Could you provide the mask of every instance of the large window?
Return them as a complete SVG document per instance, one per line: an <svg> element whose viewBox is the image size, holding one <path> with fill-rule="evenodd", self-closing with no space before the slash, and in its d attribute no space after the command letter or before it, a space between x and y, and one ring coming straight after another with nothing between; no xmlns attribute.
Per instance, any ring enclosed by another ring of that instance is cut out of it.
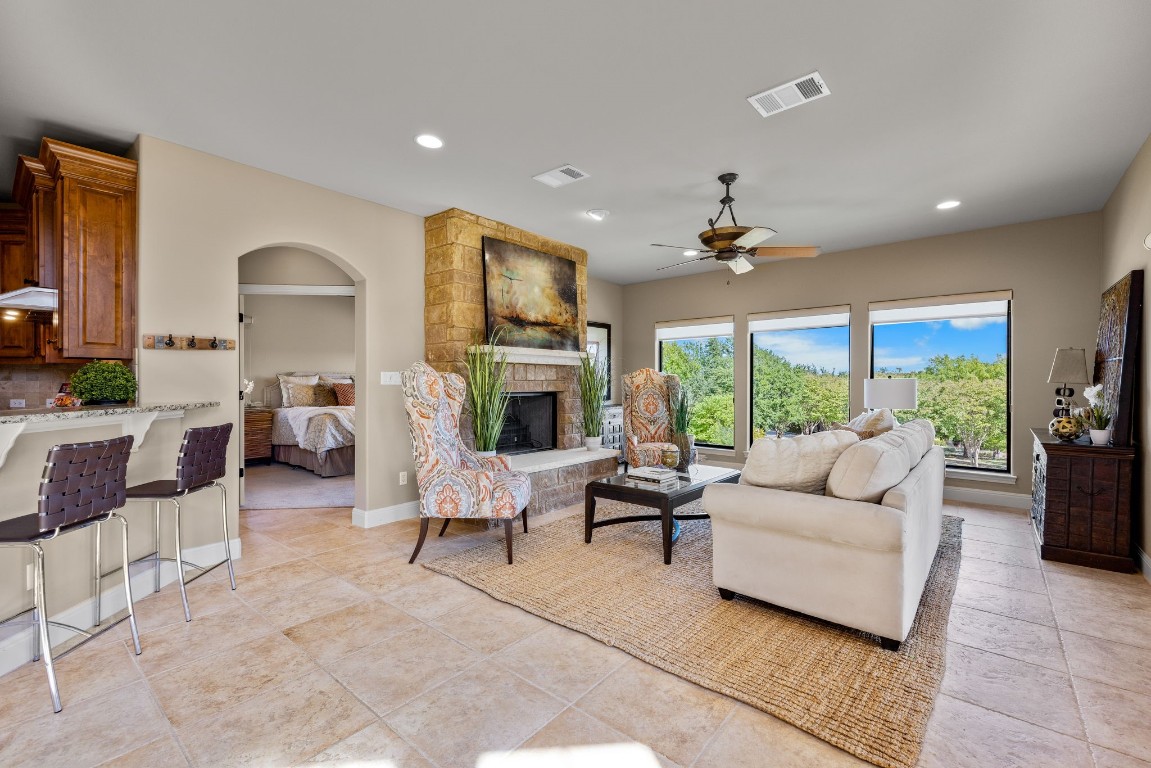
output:
<svg viewBox="0 0 1151 768"><path fill-rule="evenodd" d="M849 329L850 307L843 306L815 310L767 313L749 316L751 351L751 437L755 439L770 433L781 434L810 433L825 428L833 422L846 422L849 418Z"/></svg>
<svg viewBox="0 0 1151 768"><path fill-rule="evenodd" d="M871 304L869 308L872 333L872 375L918 378L918 410L896 413L901 420L918 417L927 418L936 426L937 442L944 447L949 467L1007 472L1010 466L1009 374L1010 344L1010 291Z"/></svg>
<svg viewBox="0 0 1151 768"><path fill-rule="evenodd" d="M734 448L734 351L732 318L714 318L680 323L660 323L656 329L660 370L665 373L673 373L679 376L693 403L691 429L698 445L729 448Z"/></svg>

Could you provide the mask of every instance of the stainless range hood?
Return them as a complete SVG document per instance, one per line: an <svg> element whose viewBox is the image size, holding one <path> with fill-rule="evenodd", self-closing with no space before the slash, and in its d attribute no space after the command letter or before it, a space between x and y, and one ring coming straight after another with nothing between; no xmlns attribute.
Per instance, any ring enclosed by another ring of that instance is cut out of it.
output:
<svg viewBox="0 0 1151 768"><path fill-rule="evenodd" d="M28 287L0 294L0 309L43 310L56 310L58 306L58 290L38 287Z"/></svg>

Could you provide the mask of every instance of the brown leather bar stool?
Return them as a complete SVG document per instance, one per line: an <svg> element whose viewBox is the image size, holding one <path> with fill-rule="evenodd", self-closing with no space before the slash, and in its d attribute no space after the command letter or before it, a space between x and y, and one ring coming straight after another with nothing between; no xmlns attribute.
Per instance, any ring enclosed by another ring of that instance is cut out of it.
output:
<svg viewBox="0 0 1151 768"><path fill-rule="evenodd" d="M227 526L227 503L225 486L216 481L226 476L226 452L233 426L232 422L217 426L192 428L185 431L179 454L175 480L160 480L129 487L126 492L129 501L151 501L155 503L154 531L156 551L150 555L137 559L132 563L155 562L155 592L160 590L160 561L176 562L179 575L178 580L186 621L192 621L185 585L226 562L228 567L231 589L236 590L236 585ZM210 566L201 566L184 560L181 541L181 513L180 498L207 488L218 488L221 494L221 518L224 540L225 560ZM160 558L160 510L163 502L171 502L175 511L174 532L175 558ZM190 579L184 580L184 566L201 571Z"/></svg>
<svg viewBox="0 0 1151 768"><path fill-rule="evenodd" d="M48 626L52 624L86 636L76 647L118 624L121 619L94 633L49 620L45 597L45 561L42 543L64 534L94 525L98 542L101 523L116 519L122 524L122 547L124 586L132 637L136 654L141 652L128 571L129 563L127 521L114 511L125 505L126 468L134 438L130 435L99 442L57 445L50 450L40 485L38 512L0 522L0 547L31 547L34 555L34 602L32 622L39 628L34 640L33 660L38 660L42 651L54 710L59 713L62 708L55 672Z"/></svg>

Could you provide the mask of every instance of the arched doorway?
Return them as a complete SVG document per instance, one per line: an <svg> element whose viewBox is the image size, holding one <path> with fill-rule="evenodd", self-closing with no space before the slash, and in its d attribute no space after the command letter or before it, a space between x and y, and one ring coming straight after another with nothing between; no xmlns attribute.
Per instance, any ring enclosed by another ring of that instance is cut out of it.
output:
<svg viewBox="0 0 1151 768"><path fill-rule="evenodd" d="M357 310L358 277L347 264L318 248L297 244L277 244L256 249L238 256L239 362L241 389L246 389L241 417L245 471L241 505L249 509L353 508L356 496L355 445L366 437L356 429L355 386L358 350L363 331Z"/></svg>

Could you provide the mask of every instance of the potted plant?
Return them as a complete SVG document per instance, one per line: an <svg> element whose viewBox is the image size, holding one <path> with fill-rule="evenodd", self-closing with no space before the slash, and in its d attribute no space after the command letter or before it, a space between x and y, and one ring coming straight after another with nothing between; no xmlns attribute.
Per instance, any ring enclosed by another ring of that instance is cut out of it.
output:
<svg viewBox="0 0 1151 768"><path fill-rule="evenodd" d="M588 450L599 449L602 445L603 413L605 396L610 383L606 360L596 360L586 353L581 356L578 374L585 437L583 442Z"/></svg>
<svg viewBox="0 0 1151 768"><path fill-rule="evenodd" d="M493 456L504 424L506 408L509 398L504 389L505 376L508 363L504 354L497 351L496 347L504 329L500 328L493 333L489 343L469 347L466 354L466 366L468 377L467 399L472 418L476 452L482 456Z"/></svg>
<svg viewBox="0 0 1151 768"><path fill-rule="evenodd" d="M1089 431L1092 445L1099 446L1107 445L1110 441L1111 435L1110 423L1111 417L1102 395L1102 385L1098 384L1084 389L1084 395L1087 399L1089 404L1087 408L1082 410L1082 417Z"/></svg>
<svg viewBox="0 0 1151 768"><path fill-rule="evenodd" d="M72 394L83 401L84 405L124 404L135 398L138 386L137 381L130 368L119 362L94 361L84 365L72 375L70 381Z"/></svg>
<svg viewBox="0 0 1151 768"><path fill-rule="evenodd" d="M676 468L679 472L686 472L690 466L691 454L694 448L694 435L689 433L692 411L692 405L688 391L681 386L678 396L674 397L672 403L672 412L673 442L679 450L679 463Z"/></svg>

